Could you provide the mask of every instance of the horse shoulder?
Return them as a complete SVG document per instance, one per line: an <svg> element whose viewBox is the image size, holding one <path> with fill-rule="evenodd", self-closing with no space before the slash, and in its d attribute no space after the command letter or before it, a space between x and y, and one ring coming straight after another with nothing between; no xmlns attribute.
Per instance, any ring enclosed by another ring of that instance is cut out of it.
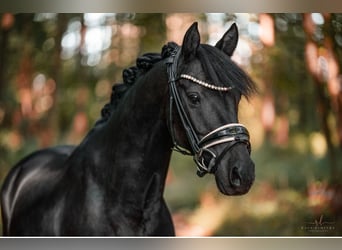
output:
<svg viewBox="0 0 342 250"><path fill-rule="evenodd" d="M6 224L9 226L14 210L20 210L30 203L31 201L40 196L40 192L45 192L45 190L51 188L52 184L55 180L54 180L59 173L63 171L63 163L74 150L74 146L56 146L58 147L43 149L35 152L27 156L14 166L10 171L3 184L1 191L1 199L4 228L4 232L6 235Z"/></svg>

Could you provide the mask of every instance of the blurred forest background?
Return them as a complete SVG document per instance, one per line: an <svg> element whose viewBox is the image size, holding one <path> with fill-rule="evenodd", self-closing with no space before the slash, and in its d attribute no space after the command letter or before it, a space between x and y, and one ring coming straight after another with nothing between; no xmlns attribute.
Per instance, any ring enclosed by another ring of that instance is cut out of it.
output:
<svg viewBox="0 0 342 250"><path fill-rule="evenodd" d="M123 69L134 64L136 57L146 52L160 52L163 45L171 40L181 44L185 31L193 21L198 21L203 43L214 44L234 21L238 24L240 35L238 47L232 58L251 75L258 85L259 93L248 101L242 100L239 110L241 122L245 124L251 133L252 157L256 165L256 181L250 192L242 197L227 197L220 194L211 175L199 179L195 173L195 164L191 158L174 153L171 161L165 196L173 215L178 236L321 236L342 234L342 67L342 14L323 14L319 13L297 14L255 14L193 13L143 14L129 13L107 14L20 14L2 13L0 17L0 185L10 168L23 157L34 150L59 144L78 144L100 116L100 110L110 97L112 84L122 80L121 73Z"/></svg>

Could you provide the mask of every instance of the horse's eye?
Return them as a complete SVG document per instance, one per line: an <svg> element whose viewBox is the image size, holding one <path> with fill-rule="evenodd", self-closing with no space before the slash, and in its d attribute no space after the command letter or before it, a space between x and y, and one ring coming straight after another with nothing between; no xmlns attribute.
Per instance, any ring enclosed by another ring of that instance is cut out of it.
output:
<svg viewBox="0 0 342 250"><path fill-rule="evenodd" d="M192 104L197 105L200 103L200 98L198 94L196 93L190 93L189 92L188 97Z"/></svg>

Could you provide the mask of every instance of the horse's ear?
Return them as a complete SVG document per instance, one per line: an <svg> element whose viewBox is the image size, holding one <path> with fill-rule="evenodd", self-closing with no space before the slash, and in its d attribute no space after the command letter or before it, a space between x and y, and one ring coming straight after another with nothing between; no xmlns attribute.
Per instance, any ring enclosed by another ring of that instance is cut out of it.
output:
<svg viewBox="0 0 342 250"><path fill-rule="evenodd" d="M235 22L217 43L216 43L215 47L216 47L224 52L229 56L231 56L233 53L237 45L238 41L238 30L236 25Z"/></svg>
<svg viewBox="0 0 342 250"><path fill-rule="evenodd" d="M187 61L192 59L196 54L197 49L200 44L200 35L198 29L198 23L196 22L194 23L193 23L187 31L184 37L182 47L182 54L185 60Z"/></svg>

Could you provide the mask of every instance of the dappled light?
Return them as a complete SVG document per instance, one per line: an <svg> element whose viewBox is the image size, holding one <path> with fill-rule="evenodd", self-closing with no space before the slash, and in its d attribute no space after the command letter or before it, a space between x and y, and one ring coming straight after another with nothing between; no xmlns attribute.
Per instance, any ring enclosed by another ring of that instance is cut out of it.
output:
<svg viewBox="0 0 342 250"><path fill-rule="evenodd" d="M181 44L186 31L194 21L198 21L202 43L214 44L233 23L237 23L240 37L236 49L231 59L250 75L257 85L257 92L249 98L242 98L239 107L239 121L248 128L252 150L251 157L255 164L256 177L253 186L247 194L240 196L223 196L217 188L213 174L198 179L192 158L173 153L166 184L165 199L171 211L177 236L341 236L342 232L342 20L342 14L305 13L268 14L264 13L191 13L145 14L141 13L29 14L2 13L0 20L0 185L14 164L28 154L38 149L61 144L79 144L101 116L101 110L111 97L113 85L123 82L122 70L136 64L136 58L147 51L160 53L163 45L170 40Z"/></svg>

